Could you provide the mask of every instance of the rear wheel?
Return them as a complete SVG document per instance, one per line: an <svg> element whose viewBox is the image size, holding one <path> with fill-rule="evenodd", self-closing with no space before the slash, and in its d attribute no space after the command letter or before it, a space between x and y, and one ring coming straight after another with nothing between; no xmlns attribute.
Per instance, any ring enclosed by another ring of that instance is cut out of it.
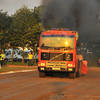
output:
<svg viewBox="0 0 100 100"><path fill-rule="evenodd" d="M39 77L45 77L46 73L45 75L45 72L39 72Z"/></svg>
<svg viewBox="0 0 100 100"><path fill-rule="evenodd" d="M75 79L76 73L75 75L75 71L74 73L69 73L69 78L71 79Z"/></svg>
<svg viewBox="0 0 100 100"><path fill-rule="evenodd" d="M76 77L78 77L79 78L81 74L80 72L80 68L76 73Z"/></svg>
<svg viewBox="0 0 100 100"><path fill-rule="evenodd" d="M76 77L78 77L78 79L81 75L81 70L80 61L78 61L78 71L76 73Z"/></svg>

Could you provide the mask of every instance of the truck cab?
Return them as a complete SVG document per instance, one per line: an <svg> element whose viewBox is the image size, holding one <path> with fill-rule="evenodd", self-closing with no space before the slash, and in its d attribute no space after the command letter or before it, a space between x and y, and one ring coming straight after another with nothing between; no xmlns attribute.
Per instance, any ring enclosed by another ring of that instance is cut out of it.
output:
<svg viewBox="0 0 100 100"><path fill-rule="evenodd" d="M75 78L77 71L80 75L80 72L78 72L78 63L79 63L77 58L76 57L76 47L78 36L77 32L73 31L69 31L68 29L61 29L63 30L56 29L52 29L47 31L42 32L40 36L39 49L38 59L39 63L38 61L38 66L39 76L42 77L46 77L44 76L48 73L62 72L60 73L69 73L69 77L71 78Z"/></svg>

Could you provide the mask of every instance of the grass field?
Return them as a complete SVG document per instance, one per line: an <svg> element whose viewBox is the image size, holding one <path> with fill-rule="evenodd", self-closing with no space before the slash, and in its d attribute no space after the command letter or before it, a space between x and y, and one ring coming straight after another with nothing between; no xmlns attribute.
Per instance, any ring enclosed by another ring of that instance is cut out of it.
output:
<svg viewBox="0 0 100 100"><path fill-rule="evenodd" d="M0 72L0 73L5 72L13 71L22 70L27 70L34 69L34 67L32 68L25 68L21 67L23 68L19 67L1 67Z"/></svg>
<svg viewBox="0 0 100 100"><path fill-rule="evenodd" d="M11 63L13 62L4 62L4 65L8 64L13 65L28 65L28 63L16 62ZM33 62L33 65L38 65L38 63L34 64Z"/></svg>
<svg viewBox="0 0 100 100"><path fill-rule="evenodd" d="M34 66L29 68L29 66L28 68L23 66L24 65L28 66L29 65L27 63L17 62L12 62L14 63L10 62L4 62L4 66L1 67L0 72L0 73L5 72L13 71L22 70L26 70L35 69L35 67L33 67L38 65L38 63L34 64L32 65ZM10 67L10 65L22 65L22 67ZM9 65L9 67L5 66L8 65Z"/></svg>

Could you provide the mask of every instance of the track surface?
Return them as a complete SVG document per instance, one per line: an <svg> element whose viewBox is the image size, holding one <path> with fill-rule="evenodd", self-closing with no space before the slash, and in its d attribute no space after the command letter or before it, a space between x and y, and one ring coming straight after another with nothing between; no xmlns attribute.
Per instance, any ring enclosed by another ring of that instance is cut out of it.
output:
<svg viewBox="0 0 100 100"><path fill-rule="evenodd" d="M79 78L73 79L69 79L69 78L64 76L62 77L61 77L57 75L52 76L48 76L44 78L39 78L38 74L39 75L37 70L35 71L22 73L18 73L10 74L0 75L0 100L100 100L100 68L96 67L94 68L90 67L92 68L88 68L88 72L86 76L82 76Z"/></svg>

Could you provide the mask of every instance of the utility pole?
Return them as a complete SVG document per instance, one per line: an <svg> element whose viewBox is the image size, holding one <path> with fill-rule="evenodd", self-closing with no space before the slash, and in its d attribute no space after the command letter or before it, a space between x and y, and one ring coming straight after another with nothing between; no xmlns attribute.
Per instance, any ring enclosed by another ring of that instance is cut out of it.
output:
<svg viewBox="0 0 100 100"><path fill-rule="evenodd" d="M36 63L36 48L37 44L35 44L35 65Z"/></svg>

